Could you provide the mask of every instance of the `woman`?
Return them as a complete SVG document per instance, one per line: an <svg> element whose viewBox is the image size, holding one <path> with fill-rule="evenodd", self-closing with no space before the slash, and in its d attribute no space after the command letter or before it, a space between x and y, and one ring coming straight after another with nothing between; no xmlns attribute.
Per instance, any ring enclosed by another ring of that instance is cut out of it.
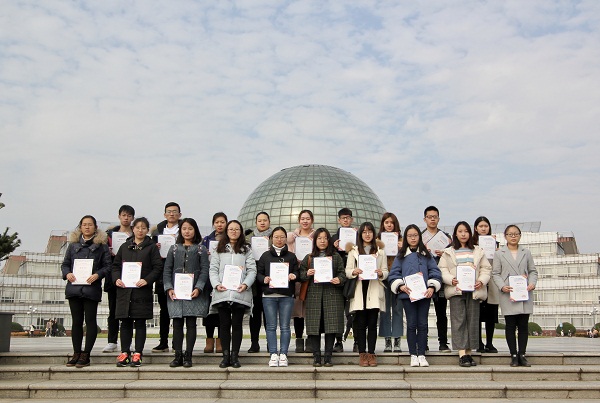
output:
<svg viewBox="0 0 600 403"><path fill-rule="evenodd" d="M452 245L444 250L439 262L439 266L444 284L444 295L449 300L450 308L450 316L453 348L459 350L459 365L463 367L477 366L471 355L472 351L478 346L479 330L479 303L487 298L487 285L491 276L491 267L482 248L473 244L473 237L470 225L464 221L460 221L455 225L452 237ZM468 266L471 270L474 286L472 290L469 286L462 286L458 279L464 280L458 273L458 268Z"/></svg>
<svg viewBox="0 0 600 403"><path fill-rule="evenodd" d="M242 325L244 314L252 310L252 293L250 289L256 278L256 267L250 247L245 241L243 234L243 228L239 221L233 220L227 223L225 232L218 245L216 251L212 256L210 266L210 281L214 288L210 311L216 311L219 315L219 334L222 340L223 350L223 358L218 367L223 368L230 366L234 368L242 367L239 361L239 352L243 335ZM222 284L227 265L228 271L233 266L241 267L242 271L237 289L229 289Z"/></svg>
<svg viewBox="0 0 600 403"><path fill-rule="evenodd" d="M393 263L388 279L391 289L402 301L407 323L407 341L411 358L410 366L415 367L428 367L429 364L425 357L428 328L428 316L431 296L441 288L441 273L429 251L423 243L422 235L417 225L411 223L405 230L401 248ZM415 292L411 296L411 288L405 283L406 277L414 275L422 277L426 290L421 296Z"/></svg>
<svg viewBox="0 0 600 403"><path fill-rule="evenodd" d="M320 346L321 334L325 332L325 345L324 366L332 367L332 355L336 334L342 333L344 329L344 307L343 284L346 279L345 271L342 258L335 251L329 230L320 227L314 234L312 253L308 254L302 261L299 272L301 281L307 281L308 286L306 300L306 314L307 332L309 339L307 343L311 345L314 361L312 366L321 367L321 351ZM327 282L317 282L315 278L315 259L321 257L329 258L331 262L331 280Z"/></svg>
<svg viewBox="0 0 600 403"><path fill-rule="evenodd" d="M298 263L295 254L289 252L286 244L287 232L283 227L276 227L270 235L272 245L268 251L263 253L257 264L257 284L260 284L266 321L267 344L270 356L269 366L274 367L278 366L283 367L289 366L287 356L291 337L290 322L294 301L295 281L298 275ZM282 269L281 264L287 265L287 288L279 285L274 285L272 274L277 268ZM277 331L278 318L280 329L280 348L278 353L277 346Z"/></svg>
<svg viewBox="0 0 600 403"><path fill-rule="evenodd" d="M209 313L203 320L203 325L205 326L206 336L206 345L204 349L204 353L222 353L222 348L220 338L214 338L215 329L218 329L219 325L219 318L217 313ZM218 212L213 215L212 224L214 231L202 240L202 245L207 249L210 261L212 251L211 248L211 243L216 246L225 233L225 229L227 222L227 216L222 212ZM211 294L213 289L209 279L205 286L205 294L212 298Z"/></svg>
<svg viewBox="0 0 600 403"><path fill-rule="evenodd" d="M528 339L528 325L529 317L533 312L533 291L536 287L538 274L530 251L520 246L521 230L515 225L510 225L503 231L507 244L496 251L493 262L493 279L495 284L500 290L500 306L506 322L505 334L511 357L510 367L522 366L529 367L529 363L525 356ZM513 301L510 294L513 289L510 285L512 275L526 277L528 297L527 301ZM518 351L517 348L517 339L515 333L518 329Z"/></svg>
<svg viewBox="0 0 600 403"><path fill-rule="evenodd" d="M305 312L306 308L305 303L300 297L302 286L301 282L296 282L295 289L295 300L292 315L294 322L294 329L296 340L295 353L312 352L311 347L307 344L305 349L303 336L305 324ZM315 230L313 229L314 219L313 213L309 210L301 210L298 216L299 227L292 232L288 233L287 244L289 252L296 253L296 239L299 237L305 237L313 241Z"/></svg>
<svg viewBox="0 0 600 403"><path fill-rule="evenodd" d="M80 221L75 231L71 233L70 240L61 268L63 280L67 280L65 295L68 301L72 317L72 325L71 336L74 353L66 365L70 367L74 366L80 368L90 365L90 353L95 343L97 335L97 309L102 295L101 280L110 274L111 261L106 234L102 231L98 231L96 219L90 215L86 215ZM81 270L83 278L77 278L74 272L74 268L87 266L86 270ZM87 329L92 329L87 331L85 345L82 351L83 332L84 319Z"/></svg>
<svg viewBox="0 0 600 403"><path fill-rule="evenodd" d="M168 297L167 304L169 315L173 322L173 347L175 351L175 359L170 363L170 367L177 367L182 366L188 368L193 366L192 355L197 333L196 322L196 317L203 317L207 315L210 302L209 293L205 292L205 286L208 280L209 262L206 248L199 244L202 238L196 221L191 218L183 218L175 245L170 248L165 261L163 276L164 287ZM179 295L175 294L176 275L187 275L192 278L192 290L190 299L179 299ZM184 322L187 330L186 335L186 350L182 351Z"/></svg>
<svg viewBox="0 0 600 403"><path fill-rule="evenodd" d="M117 367L129 366L138 367L142 365L142 355L146 339L146 319L153 319L153 306L154 300L152 288L153 283L162 275L163 264L158 247L148 235L150 226L148 220L144 217L136 218L132 223L134 235L128 239L119 249L113 262L112 271L112 277L117 287L117 301L115 318L121 320L120 335L122 352L117 358ZM133 287L128 287L123 281L123 266L127 263L141 263L140 278ZM131 353L130 348L133 337L134 325L135 327L135 351Z"/></svg>
<svg viewBox="0 0 600 403"><path fill-rule="evenodd" d="M372 366L377 366L377 358L375 354L377 335L377 322L380 311L385 311L385 294L383 282L388 276L387 261L383 242L375 240L375 230L373 224L365 221L358 229L357 244L354 246L350 245L347 247L348 257L345 271L347 279L358 278L353 297L349 298L349 312L354 313L353 327L354 331L354 336L357 342L359 355L359 365L363 367ZM361 255L371 255L376 259L375 268L376 279L362 279L366 268L360 266L359 261ZM368 351L367 348L367 329L368 331Z"/></svg>
<svg viewBox="0 0 600 403"><path fill-rule="evenodd" d="M389 352L401 352L400 340L404 332L403 319L403 310L401 301L397 297L397 295L391 292L388 281L384 279L385 301L385 311L380 311L379 328L379 336L385 338L385 342L384 353ZM377 239L381 240L381 233L395 233L398 237L398 249L401 248L402 240L400 224L396 215L390 212L387 212L383 214ZM392 266L396 255L391 255L387 256L388 271ZM393 349L392 346L392 337L393 339Z"/></svg>
<svg viewBox="0 0 600 403"><path fill-rule="evenodd" d="M493 346L493 339L496 323L498 323L499 290L491 280L487 285L487 292L488 290L487 300L481 302L480 307L480 323L485 323L486 339L486 345L483 344L481 326L479 329L479 347L478 352L483 353L498 353L498 349ZM491 224L487 217L481 216L474 221L474 244L479 246L479 236L492 236L491 229ZM491 266L493 263L493 258L490 262ZM496 250L498 244L496 241Z"/></svg>

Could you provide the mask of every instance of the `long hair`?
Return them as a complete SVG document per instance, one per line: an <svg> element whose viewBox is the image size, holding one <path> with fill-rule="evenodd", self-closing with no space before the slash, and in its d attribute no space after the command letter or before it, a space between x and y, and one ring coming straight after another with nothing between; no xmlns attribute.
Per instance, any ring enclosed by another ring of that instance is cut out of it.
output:
<svg viewBox="0 0 600 403"><path fill-rule="evenodd" d="M96 218L91 215L86 215L81 218L77 227L78 230L81 230L81 226L84 219L88 218L92 220L96 231L98 228Z"/></svg>
<svg viewBox="0 0 600 403"><path fill-rule="evenodd" d="M383 214L380 225L378 234L377 235L377 239L381 239L381 236L382 232L386 232L384 227L384 223L388 218L392 218L393 222L394 228L392 232L397 232L401 235L401 229L399 221L397 217L394 213L388 212L387 212Z"/></svg>
<svg viewBox="0 0 600 403"><path fill-rule="evenodd" d="M452 245L453 249L457 250L463 247L460 241L457 236L457 231L459 226L465 226L469 234L469 238L465 246L466 248L470 249L474 249L474 244L473 233L471 228L469 224L465 221L460 221L455 225L452 237Z"/></svg>
<svg viewBox="0 0 600 403"><path fill-rule="evenodd" d="M192 218L184 218L181 222L179 226L179 230L176 242L178 244L184 244L184 239L182 235L181 229L184 223L188 223L189 224L193 227L194 231L194 236L192 240L193 245L194 244L198 244L201 242L202 238L199 228L196 221Z"/></svg>
<svg viewBox="0 0 600 403"><path fill-rule="evenodd" d="M298 222L299 222L302 215L302 214L307 213L308 213L310 217L312 222L314 223L314 216L311 210L305 209L301 211L300 212L298 215Z"/></svg>
<svg viewBox="0 0 600 403"><path fill-rule="evenodd" d="M315 232L313 236L313 245L312 256L318 257L321 251L317 246L317 239L321 233L325 233L328 241L328 245L325 251L326 256L332 256L334 252L333 242L331 242L331 235L329 231L325 228L318 228Z"/></svg>
<svg viewBox="0 0 600 403"><path fill-rule="evenodd" d="M239 221L235 220L230 220L227 224L223 235L217 246L217 253L222 253L226 252L226 245L232 242L231 241L228 234L228 230L231 224L235 224L239 225L240 229L240 235L236 242L232 246L234 253L246 253L248 249L248 245L245 240L243 226Z"/></svg>
<svg viewBox="0 0 600 403"><path fill-rule="evenodd" d="M432 258L431 254L427 249L423 242L422 234L419 228L416 224L410 224L405 228L404 235L402 241L402 245L398 253L398 258L403 259L410 247L408 244L407 232L411 229L417 230L418 236L417 252L427 258Z"/></svg>
<svg viewBox="0 0 600 403"><path fill-rule="evenodd" d="M492 227L490 222L488 218L484 216L479 216L475 221L473 227L473 241L474 245L478 245L479 243L479 235L476 229L480 222L486 222L489 226L489 231L487 235L491 235L492 233Z"/></svg>
<svg viewBox="0 0 600 403"><path fill-rule="evenodd" d="M371 242L370 241L371 247L371 253L377 252L377 245L375 235L375 230L373 224L370 222L363 222L358 229L357 244L359 254L366 254L364 247L364 242L362 238L362 234L365 229L370 230L373 234L373 238Z"/></svg>

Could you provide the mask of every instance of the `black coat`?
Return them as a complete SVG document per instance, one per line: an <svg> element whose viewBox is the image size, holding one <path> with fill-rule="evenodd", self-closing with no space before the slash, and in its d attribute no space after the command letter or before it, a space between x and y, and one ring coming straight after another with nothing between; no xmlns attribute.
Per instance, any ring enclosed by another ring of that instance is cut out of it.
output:
<svg viewBox="0 0 600 403"><path fill-rule="evenodd" d="M254 283L261 286L261 292L267 295L276 293L290 296L294 296L295 286L296 281L289 281L289 285L287 289L279 288L270 288L269 285L264 283L265 277L270 276L270 263L289 263L289 273L299 277L298 266L298 262L295 254L288 251L287 245L285 245L282 250L279 257L272 245L269 250L263 253L259 260L257 262L257 281Z"/></svg>
<svg viewBox="0 0 600 403"><path fill-rule="evenodd" d="M122 262L142 262L141 278L147 281L147 285L139 288L126 288L116 287L117 291L117 300L115 316L116 319L124 319L128 318L139 319L151 319L153 316L153 303L154 299L153 295L152 286L155 281L162 276L163 268L163 263L158 249L152 239L148 237L139 245L134 244L134 237L131 237L121 246L114 259L112 270L112 276L113 282L121 278L122 268Z"/></svg>

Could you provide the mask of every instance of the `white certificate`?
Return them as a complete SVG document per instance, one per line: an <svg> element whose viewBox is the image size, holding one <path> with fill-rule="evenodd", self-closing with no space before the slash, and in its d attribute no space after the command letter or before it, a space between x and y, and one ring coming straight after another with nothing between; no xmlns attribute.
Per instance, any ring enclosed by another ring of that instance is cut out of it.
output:
<svg viewBox="0 0 600 403"><path fill-rule="evenodd" d="M351 243L352 245L356 245L356 241L357 233L356 229L348 227L341 227L339 230L339 244L338 248L345 251L347 243Z"/></svg>
<svg viewBox="0 0 600 403"><path fill-rule="evenodd" d="M176 240L175 236L171 235L158 235L158 242L160 245L160 254L162 258L166 258L169 250L171 246L175 244Z"/></svg>
<svg viewBox="0 0 600 403"><path fill-rule="evenodd" d="M211 255L214 253L216 253L216 251L219 241L213 240L209 242L209 248L208 252L210 256Z"/></svg>
<svg viewBox="0 0 600 403"><path fill-rule="evenodd" d="M264 237L260 236L262 237L252 237L251 240L251 250L252 248L253 257L255 260L259 260L263 253L267 251L269 249L268 238L269 237Z"/></svg>
<svg viewBox="0 0 600 403"><path fill-rule="evenodd" d="M489 260L493 260L496 249L496 241L494 237L492 236L479 236L479 240L478 242L480 247L484 250L486 258Z"/></svg>
<svg viewBox="0 0 600 403"><path fill-rule="evenodd" d="M332 273L333 273L332 257L318 257L313 259L315 272L314 277L314 283L327 283L331 281L333 277Z"/></svg>
<svg viewBox="0 0 600 403"><path fill-rule="evenodd" d="M179 300L192 300L191 294L193 290L194 273L176 273L174 281L174 288L175 298Z"/></svg>
<svg viewBox="0 0 600 403"><path fill-rule="evenodd" d="M381 240L385 246L384 251L385 249L386 256L396 256L398 252L398 242L399 238L397 233L393 232L381 232Z"/></svg>
<svg viewBox="0 0 600 403"><path fill-rule="evenodd" d="M112 233L111 242L112 252L115 256L119 250L120 246L125 243L125 242L129 236L127 233L121 232L114 232Z"/></svg>
<svg viewBox="0 0 600 403"><path fill-rule="evenodd" d="M289 288L289 263L280 262L270 262L270 276L271 280L269 284L269 288Z"/></svg>
<svg viewBox="0 0 600 403"><path fill-rule="evenodd" d="M141 278L141 274L142 262L123 262L122 267L121 281L124 283L126 288L137 288L136 284Z"/></svg>
<svg viewBox="0 0 600 403"><path fill-rule="evenodd" d="M527 289L528 283L527 279L523 276L509 276L509 286L512 287L512 291L510 293L510 300L514 302L521 301L529 301L529 293Z"/></svg>
<svg viewBox="0 0 600 403"><path fill-rule="evenodd" d="M475 286L476 279L475 277L476 273L474 268L470 266L464 265L458 265L456 269L456 278L458 283L456 287L462 291L475 291Z"/></svg>
<svg viewBox="0 0 600 403"><path fill-rule="evenodd" d="M424 279L423 274L420 272L412 275L407 276L404 278L405 284L410 290L409 299L413 302L420 300L424 298L427 291L427 288Z"/></svg>
<svg viewBox="0 0 600 403"><path fill-rule="evenodd" d="M359 275L359 280L372 280L377 279L378 275L376 272L377 268L377 260L375 255L358 255L358 268L364 272Z"/></svg>
<svg viewBox="0 0 600 403"><path fill-rule="evenodd" d="M435 250L442 250L446 248L450 244L451 240L445 235L443 231L439 231L426 242L424 241L426 247L430 250L433 255L435 255ZM428 233L426 230L426 234Z"/></svg>
<svg viewBox="0 0 600 403"><path fill-rule="evenodd" d="M242 274L244 269L242 266L230 265L225 265L224 270L223 279L221 285L230 290L237 290L241 283Z"/></svg>
<svg viewBox="0 0 600 403"><path fill-rule="evenodd" d="M295 253L298 260L302 261L306 255L312 252L312 240L307 237L296 237L295 242Z"/></svg>
<svg viewBox="0 0 600 403"><path fill-rule="evenodd" d="M94 259L74 259L73 267L72 272L76 279L72 284L75 285L88 285L87 280L92 274L93 265Z"/></svg>

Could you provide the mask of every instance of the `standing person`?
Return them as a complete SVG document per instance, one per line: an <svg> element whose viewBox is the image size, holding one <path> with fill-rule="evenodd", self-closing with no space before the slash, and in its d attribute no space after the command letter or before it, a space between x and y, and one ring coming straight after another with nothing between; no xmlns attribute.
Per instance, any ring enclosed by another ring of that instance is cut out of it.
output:
<svg viewBox="0 0 600 403"><path fill-rule="evenodd" d="M243 335L242 321L245 313L250 313L252 308L252 293L250 289L256 277L256 267L250 246L245 241L243 234L243 228L240 222L235 219L227 223L226 230L217 247L216 253L212 256L210 264L210 281L214 288L210 311L217 311L219 315L219 334L222 340L223 350L223 358L218 367L224 368L231 366L235 368L240 368L239 353ZM234 290L230 290L222 285L225 273L226 265L240 266L242 270L240 285Z"/></svg>
<svg viewBox="0 0 600 403"><path fill-rule="evenodd" d="M312 352L312 347L307 344L306 349L305 346L303 336L305 325L305 316L306 306L305 301L302 300L300 295L302 288L307 286L307 284L303 285L300 281L295 283L295 299L292 314L294 325L294 329L296 340L295 353ZM301 237L306 237L313 241L315 230L313 229L314 219L313 213L309 210L301 210L298 216L299 227L292 232L289 231L287 241L288 251L296 254L296 238Z"/></svg>
<svg viewBox="0 0 600 403"><path fill-rule="evenodd" d="M51 335L52 329L52 321L50 318L46 323L46 329L45 327L46 332L45 333L45 337L52 337L52 333Z"/></svg>
<svg viewBox="0 0 600 403"><path fill-rule="evenodd" d="M400 343L401 337L404 333L402 301L391 291L388 280L384 280L385 300L385 310L380 311L379 326L379 337L385 337L385 342L384 353L389 352L402 352ZM396 215L390 212L387 212L383 214L377 239L381 240L381 233L395 233L398 237L398 249L400 249L402 244L402 240L400 224ZM392 266L396 255L387 255L387 263L388 271ZM393 349L392 346L392 337L393 339Z"/></svg>
<svg viewBox="0 0 600 403"><path fill-rule="evenodd" d="M67 280L65 295L68 301L72 317L72 325L71 336L74 352L71 358L67 363L69 367L73 366L80 368L90 365L90 353L95 343L97 336L97 312L98 304L101 300L102 290L101 280L110 274L110 254L105 233L98 230L96 219L90 215L85 215L80 221L75 231L71 232L70 241L61 268L63 280ZM78 279L73 272L75 264L85 263L89 265L91 260L91 275L84 279ZM87 328L85 345L82 351L84 319Z"/></svg>
<svg viewBox="0 0 600 403"><path fill-rule="evenodd" d="M287 357L291 337L290 322L294 300L295 282L298 276L298 262L294 253L289 252L286 244L287 232L283 227L276 227L270 235L272 243L269 251L263 253L257 264L257 283L261 285L263 304L266 320L265 325L267 337L267 345L270 356L269 367L279 366L284 367L289 366ZM272 267L281 263L288 264L288 287L273 285ZM277 345L277 330L278 320L280 329L280 347L278 352Z"/></svg>
<svg viewBox="0 0 600 403"><path fill-rule="evenodd" d="M258 282L254 282L252 286L253 300L253 309L252 314L249 320L249 324L251 340L251 346L248 351L248 353L256 353L260 351L259 339L260 335L260 330L264 319L263 308L263 303L261 286ZM250 245L253 237L265 237L270 238L272 231L270 227L270 215L263 211L257 214L255 218L256 227L246 238L246 242Z"/></svg>
<svg viewBox="0 0 600 403"><path fill-rule="evenodd" d="M328 367L333 366L332 359L333 347L336 335L342 333L344 328L344 304L343 287L346 277L342 259L334 249L329 231L324 228L319 228L314 233L312 253L308 254L302 261L299 272L301 281L308 281L308 286L306 300L306 316L307 332L309 339L307 344L311 344L314 359L313 366L321 367L321 334L325 332L325 342L324 365ZM327 257L332 260L332 279L328 282L315 282L314 258Z"/></svg>
<svg viewBox="0 0 600 403"><path fill-rule="evenodd" d="M481 302L480 309L480 322L485 323L486 339L486 345L483 344L481 327L479 327L479 347L478 352L493 353L498 353L498 349L493 346L493 339L496 323L498 323L499 301L500 291L491 280L487 285L487 300ZM479 245L479 236L492 236L490 221L484 216L480 216L475 220L474 227L474 234L473 239L475 245ZM493 258L489 263L493 266ZM496 241L496 251L498 248L498 244Z"/></svg>
<svg viewBox="0 0 600 403"><path fill-rule="evenodd" d="M215 329L218 329L219 325L219 317L218 313L210 313L203 319L203 324L205 328L206 336L206 345L204 349L204 353L222 353L221 338L214 338ZM225 229L228 220L226 214L222 212L218 212L213 215L212 224L214 229L212 233L205 237L202 241L202 245L207 249L210 263L212 251L210 246L211 242L217 242L221 240L225 233ZM206 287L205 291L209 296L212 301L212 292L213 288L210 282L210 276L205 287Z"/></svg>
<svg viewBox="0 0 600 403"><path fill-rule="evenodd" d="M493 279L495 284L500 290L500 307L505 318L506 325L505 334L511 357L510 367L522 366L529 367L529 363L525 356L528 339L528 325L529 317L533 312L533 291L536 287L538 275L532 256L529 250L519 245L521 237L521 229L515 225L510 225L503 231L507 244L496 251L493 262ZM510 276L524 276L527 280L528 301L512 301L510 295L513 290L509 282ZM517 338L515 333L518 329L518 351L517 348Z"/></svg>
<svg viewBox="0 0 600 403"><path fill-rule="evenodd" d="M358 278L353 297L349 298L349 311L354 313L353 327L355 339L358 345L359 359L359 365L364 367L369 366L377 366L377 358L375 351L377 336L377 323L380 311L385 311L385 294L383 282L388 276L387 261L383 243L375 239L375 229L372 223L364 222L358 229L357 246L347 245L348 257L345 271L347 279ZM376 259L376 279L362 279L361 275L365 274L364 268L359 266L359 255L373 255Z"/></svg>
<svg viewBox="0 0 600 403"><path fill-rule="evenodd" d="M107 319L108 331L107 343L102 352L109 353L117 351L118 347L118 342L119 321L115 318L116 302L116 288L112 280L112 276L107 276L104 282L104 290L107 294L108 300L109 314ZM131 224L135 216L135 211L133 207L128 205L122 205L119 209L118 216L120 224L107 230L109 248L111 253L111 266L118 249L113 247L113 233L118 232L125 233L129 237L133 235L133 231Z"/></svg>
<svg viewBox="0 0 600 403"><path fill-rule="evenodd" d="M434 258L437 265L443 253L444 249L451 245L451 238L449 234L440 230L438 226L440 218L438 209L434 206L429 206L424 211L424 221L426 224L426 229L422 232L423 242ZM439 349L440 352L452 352L448 345L448 336L447 301L445 297L443 288L433 295L433 300L436 316L436 325L438 333ZM436 247L432 250L432 246L428 244L440 232L447 237L447 242L444 246Z"/></svg>
<svg viewBox="0 0 600 403"><path fill-rule="evenodd" d="M144 216L133 220L133 229L134 235L128 239L119 249L114 259L112 269L112 277L117 287L117 304L115 317L121 321L120 333L121 345L121 353L117 359L117 366L122 367L130 365L136 367L141 366L143 351L146 339L146 319L153 319L153 301L152 284L162 275L163 263L158 249L153 241L148 235L150 224ZM123 264L132 262L141 264L140 279L135 283L135 287L127 288L122 279ZM135 326L135 351L131 353L130 348L133 338L134 324Z"/></svg>
<svg viewBox="0 0 600 403"><path fill-rule="evenodd" d="M165 291L168 297L167 305L169 310L169 315L173 322L173 345L175 352L174 360L170 363L170 367L177 367L182 366L188 368L193 366L192 359L192 353L197 338L196 317L206 317L211 299L205 289L209 274L209 264L208 255L205 247L199 244L202 238L196 221L190 217L182 220L180 231L175 245L170 248L164 265L163 280ZM189 274L193 278L192 285L191 299L180 298L175 292L176 274ZM186 350L183 352L183 333L184 321L186 329Z"/></svg>
<svg viewBox="0 0 600 403"><path fill-rule="evenodd" d="M479 328L480 302L487 298L487 285L491 276L491 267L482 248L474 244L472 230L469 224L464 221L459 221L454 228L452 246L444 250L438 266L441 271L444 284L444 294L450 303L450 313L453 348L459 351L459 365L463 367L477 366L472 357L472 350L478 346ZM474 269L474 290L461 289L457 272L459 266L468 266Z"/></svg>
<svg viewBox="0 0 600 403"><path fill-rule="evenodd" d="M402 301L407 323L407 341L411 358L410 366L415 367L419 366L426 367L430 366L425 356L428 330L428 315L430 304L430 299L436 291L441 288L441 274L434 259L423 243L422 235L417 225L411 224L405 229L401 247L394 261L388 279L391 289ZM415 301L411 300L411 289L405 283L405 277L419 273L422 275L427 289L422 299L416 299L418 296L412 296Z"/></svg>
<svg viewBox="0 0 600 403"><path fill-rule="evenodd" d="M34 336L35 328L33 324L30 324L29 331L29 337L33 337Z"/></svg>
<svg viewBox="0 0 600 403"><path fill-rule="evenodd" d="M162 273L156 281L155 290L160 309L159 318L159 331L160 341L158 345L152 349L152 352L169 352L168 340L170 324L170 320L167 305L167 297L164 291L163 277ZM152 230L151 235L159 250L161 245L158 241L158 235L171 235L177 239L181 222L181 210L179 204L174 202L170 202L165 205L164 214L165 220L161 222ZM162 260L164 266L164 258Z"/></svg>

